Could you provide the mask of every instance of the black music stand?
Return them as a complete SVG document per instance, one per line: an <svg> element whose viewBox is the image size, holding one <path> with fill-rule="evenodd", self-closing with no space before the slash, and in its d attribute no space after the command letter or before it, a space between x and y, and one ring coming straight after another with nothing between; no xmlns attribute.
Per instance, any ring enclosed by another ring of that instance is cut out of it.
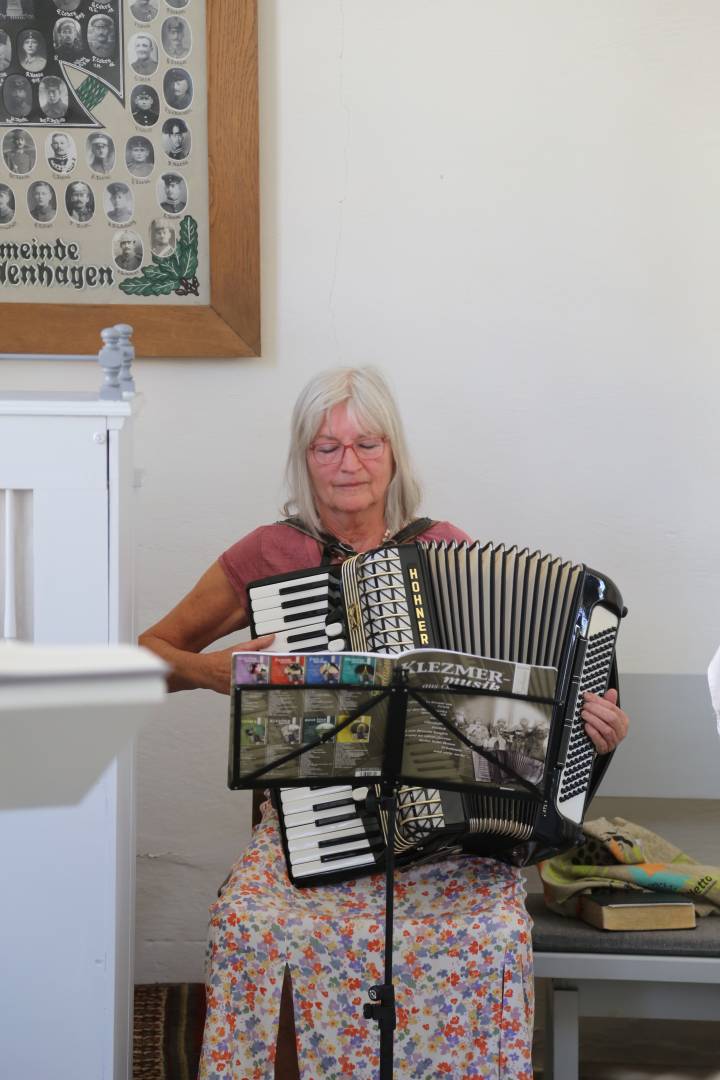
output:
<svg viewBox="0 0 720 1080"><path fill-rule="evenodd" d="M397 1025L395 994L393 980L394 852L393 838L397 805L397 781L383 782L383 791L380 802L381 808L387 813L388 829L385 850L385 932L384 959L384 983L369 987L370 1002L363 1005L364 1019L376 1021L380 1034L380 1080L393 1080L394 1032Z"/></svg>
<svg viewBox="0 0 720 1080"><path fill-rule="evenodd" d="M387 814L387 831L385 847L385 926L384 983L369 987L370 1002L363 1006L364 1018L378 1022L380 1037L380 1080L393 1080L394 1033L397 1023L394 987L392 977L394 895L394 835L400 767L405 726L405 708L406 698L404 674L399 668L394 674L392 683L362 702L338 724L315 740L289 751L271 763L254 770L242 778L242 787L251 787L267 773L290 761L301 757L333 738L354 721L387 698L390 698L383 776L379 778L382 791L379 805ZM337 783L337 777L322 778L313 777L319 788ZM306 690L304 684L293 687L283 686L283 690Z"/></svg>
<svg viewBox="0 0 720 1080"><path fill-rule="evenodd" d="M398 789L408 781L401 779L407 700L412 697L449 731L467 746L504 770L541 801L542 793L538 786L522 777L506 763L500 762L493 753L475 744L437 711L427 699L434 691L423 690L422 694L408 688L406 675L402 668L396 668L390 685L376 691L334 727L307 744L294 748L271 762L244 775L236 787L250 788L266 774L290 761L300 757L333 738L354 721L387 698L389 703L382 777L378 778L381 791L379 806L387 815L387 830L385 840L385 938L383 983L371 986L368 991L370 1001L363 1005L363 1018L378 1023L380 1038L380 1063L379 1080L393 1080L394 1036L397 1020L393 974L394 896L395 851L394 844ZM510 697L520 696L509 693L457 686L442 688L441 692ZM337 783L338 776L326 778L312 777L319 788ZM283 691L308 689L304 684L283 687ZM288 786L287 778L269 781L274 786ZM425 783L429 786L443 787L428 779ZM548 699L530 699L525 695L524 700L534 700L548 703Z"/></svg>

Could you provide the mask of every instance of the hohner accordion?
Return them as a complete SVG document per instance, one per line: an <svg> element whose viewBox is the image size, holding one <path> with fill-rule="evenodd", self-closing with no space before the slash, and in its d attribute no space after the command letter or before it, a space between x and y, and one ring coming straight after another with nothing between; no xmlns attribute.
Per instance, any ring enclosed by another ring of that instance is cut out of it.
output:
<svg viewBox="0 0 720 1080"><path fill-rule="evenodd" d="M487 780L460 791L435 787L401 787L393 841L398 866L456 851L490 855L516 865L528 865L576 843L586 807L612 755L599 757L584 730L581 711L585 691L601 694L617 681L614 656L620 618L625 614L619 590L607 577L587 567L529 550L490 544L418 542L382 548L347 558L343 564L269 578L249 585L252 636L275 632L274 651L395 654L426 647L558 670L544 760L534 785L510 784L508 775L489 769ZM340 880L381 869L388 824L373 783L359 782L285 788L274 793L291 881L299 885Z"/></svg>

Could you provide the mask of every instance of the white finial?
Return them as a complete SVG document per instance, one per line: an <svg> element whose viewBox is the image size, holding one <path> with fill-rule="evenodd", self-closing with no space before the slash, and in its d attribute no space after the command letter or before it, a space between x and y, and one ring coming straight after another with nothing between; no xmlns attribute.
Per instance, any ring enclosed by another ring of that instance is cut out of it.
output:
<svg viewBox="0 0 720 1080"><path fill-rule="evenodd" d="M104 379L99 395L101 399L122 400L123 395L120 385L119 377L123 361L123 353L119 346L119 337L116 327L101 330L101 337L104 344L98 355L98 361L103 369Z"/></svg>
<svg viewBox="0 0 720 1080"><path fill-rule="evenodd" d="M135 351L132 341L133 327L128 324L118 324L113 328L119 337L119 347L123 356L120 378L120 386L124 397L132 397L135 393L135 385L131 370L132 364L135 358Z"/></svg>

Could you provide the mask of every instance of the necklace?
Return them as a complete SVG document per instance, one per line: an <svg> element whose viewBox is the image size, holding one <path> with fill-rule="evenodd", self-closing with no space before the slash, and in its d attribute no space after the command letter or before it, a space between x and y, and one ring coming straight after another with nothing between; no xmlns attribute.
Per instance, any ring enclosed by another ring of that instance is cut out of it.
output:
<svg viewBox="0 0 720 1080"><path fill-rule="evenodd" d="M386 529L376 546L381 547L391 539L391 533L388 527ZM355 552L355 548L346 541L339 537L338 540L342 547L353 553Z"/></svg>

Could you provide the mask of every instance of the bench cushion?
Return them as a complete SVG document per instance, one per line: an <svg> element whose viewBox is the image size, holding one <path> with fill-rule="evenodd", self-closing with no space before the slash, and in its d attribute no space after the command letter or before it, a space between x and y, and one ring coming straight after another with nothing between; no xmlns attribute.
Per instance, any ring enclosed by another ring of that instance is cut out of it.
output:
<svg viewBox="0 0 720 1080"><path fill-rule="evenodd" d="M685 930L628 932L624 931L601 931L575 918L566 918L548 910L541 894L529 894L525 904L533 920L532 940L534 952L593 953L613 953L659 955L720 957L720 917L711 915L698 919L696 928Z"/></svg>

